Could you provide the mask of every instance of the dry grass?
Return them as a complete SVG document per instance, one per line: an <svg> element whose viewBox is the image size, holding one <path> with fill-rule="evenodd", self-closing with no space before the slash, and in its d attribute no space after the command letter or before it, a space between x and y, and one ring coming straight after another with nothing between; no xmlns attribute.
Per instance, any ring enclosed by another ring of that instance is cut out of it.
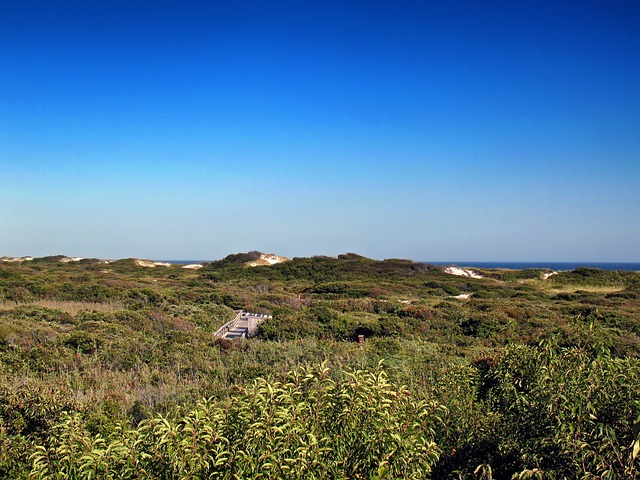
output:
<svg viewBox="0 0 640 480"><path fill-rule="evenodd" d="M557 294L562 293L574 293L578 291L588 292L589 293L606 294L618 292L625 290L625 286L595 286L573 285L564 285L564 286L548 289L552 292Z"/></svg>
<svg viewBox="0 0 640 480"><path fill-rule="evenodd" d="M524 284L532 286L539 290L552 294L573 293L580 291L597 294L601 294L605 295L622 291L626 288L624 285L610 285L606 286L600 285L577 285L573 284L561 285L552 284L547 279L525 279L517 281L520 284Z"/></svg>
<svg viewBox="0 0 640 480"><path fill-rule="evenodd" d="M13 309L19 306L36 306L51 309L55 309L63 311L73 315L85 310L106 313L111 313L125 309L122 302L105 302L101 303L95 302L80 302L66 301L44 300L37 301L26 303L15 303L11 302L5 303L0 303L0 311L4 311Z"/></svg>
<svg viewBox="0 0 640 480"><path fill-rule="evenodd" d="M94 406L106 401L115 400L125 410L129 409L137 400L150 409L155 409L167 401L190 395L190 392L196 391L201 383L198 378L181 374L177 365L175 369L163 370L141 364L130 370L122 371L113 369L95 360L78 355L75 364L61 366L51 370L44 376L25 374L6 375L1 382L12 390L17 390L21 387L29 387L36 388L42 392L63 392L84 407ZM219 388L223 388L223 382L219 381Z"/></svg>

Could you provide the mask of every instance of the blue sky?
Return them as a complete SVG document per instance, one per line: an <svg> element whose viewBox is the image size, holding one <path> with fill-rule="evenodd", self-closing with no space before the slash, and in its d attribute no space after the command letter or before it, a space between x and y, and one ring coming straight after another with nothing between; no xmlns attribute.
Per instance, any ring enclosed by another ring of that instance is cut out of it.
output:
<svg viewBox="0 0 640 480"><path fill-rule="evenodd" d="M217 259L230 253L256 249L288 256L329 255L352 251L375 258L402 257L428 261L640 261L640 6L639 2L450 1L221 2L205 1L0 1L0 255L68 255L106 258Z"/></svg>

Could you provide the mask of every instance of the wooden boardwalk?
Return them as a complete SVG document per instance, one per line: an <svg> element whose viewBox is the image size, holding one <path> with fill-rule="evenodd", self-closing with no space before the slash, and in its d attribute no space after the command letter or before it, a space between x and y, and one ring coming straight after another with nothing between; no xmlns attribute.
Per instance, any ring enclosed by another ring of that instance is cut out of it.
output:
<svg viewBox="0 0 640 480"><path fill-rule="evenodd" d="M258 325L264 320L268 318L273 318L269 315L259 314L247 312L240 310L233 319L222 326L219 330L214 333L214 336L221 338L229 339L250 338L256 335Z"/></svg>

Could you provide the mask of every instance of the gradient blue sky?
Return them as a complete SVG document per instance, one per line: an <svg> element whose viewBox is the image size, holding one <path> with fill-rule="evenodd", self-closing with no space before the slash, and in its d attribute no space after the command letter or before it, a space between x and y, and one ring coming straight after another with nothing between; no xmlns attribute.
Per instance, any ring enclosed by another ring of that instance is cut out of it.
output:
<svg viewBox="0 0 640 480"><path fill-rule="evenodd" d="M217 259L234 252L256 249L288 256L333 255L351 250L374 258L403 257L419 260L532 261L640 261L640 3L636 1L328 1L322 2L106 1L0 1L0 255L68 255L107 258Z"/></svg>

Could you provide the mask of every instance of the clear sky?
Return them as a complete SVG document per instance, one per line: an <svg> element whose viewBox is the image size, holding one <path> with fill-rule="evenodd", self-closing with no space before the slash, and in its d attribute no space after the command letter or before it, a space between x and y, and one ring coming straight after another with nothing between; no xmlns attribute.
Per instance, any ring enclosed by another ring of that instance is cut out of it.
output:
<svg viewBox="0 0 640 480"><path fill-rule="evenodd" d="M217 259L231 253L256 249L288 256L331 255L351 251L375 258L401 257L427 261L640 261L640 5L639 1L346 1L145 1L95 0L61 1L0 0L0 256L61 254L104 258Z"/></svg>

